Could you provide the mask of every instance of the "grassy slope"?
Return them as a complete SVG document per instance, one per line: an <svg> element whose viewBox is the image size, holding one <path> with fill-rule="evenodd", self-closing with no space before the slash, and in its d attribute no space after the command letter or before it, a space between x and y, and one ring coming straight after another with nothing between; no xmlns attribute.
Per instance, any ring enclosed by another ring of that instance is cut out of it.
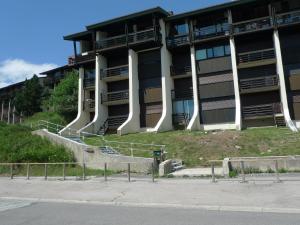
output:
<svg viewBox="0 0 300 225"><path fill-rule="evenodd" d="M54 112L39 112L41 113L37 113L30 117L24 120L23 124L26 125L31 126L29 125L34 124L41 120L43 120L56 124L62 125L66 125L67 123L65 119L60 115Z"/></svg>
<svg viewBox="0 0 300 225"><path fill-rule="evenodd" d="M145 143L162 144L166 145L168 154L168 158L179 158L185 161L186 165L190 167L203 166L208 165L208 160L217 159L222 159L226 157L243 156L257 156L280 155L290 155L300 154L300 134L291 132L287 129L269 128L261 128L257 129L250 129L240 132L236 131L214 132L197 132L177 131L154 134L143 133L139 134L134 134L122 136L112 135L107 135L105 138L109 140ZM98 143L94 140L89 140L88 143L93 144Z"/></svg>

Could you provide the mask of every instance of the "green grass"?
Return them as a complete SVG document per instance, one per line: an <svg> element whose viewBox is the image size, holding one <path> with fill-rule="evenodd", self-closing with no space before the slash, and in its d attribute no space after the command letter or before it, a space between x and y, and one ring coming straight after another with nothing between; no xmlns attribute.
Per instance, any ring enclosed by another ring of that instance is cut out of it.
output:
<svg viewBox="0 0 300 225"><path fill-rule="evenodd" d="M294 133L285 128L258 128L240 131L208 132L199 132L177 131L167 132L155 134L143 133L120 136L116 135L108 135L104 138L108 140L143 143L150 144L161 144L166 145L167 154L167 158L178 158L183 160L188 167L207 166L209 165L209 160L221 160L226 157L257 156L273 156L296 155L300 155L300 133ZM101 144L98 138L92 138L90 139L84 140L89 144L100 146ZM139 152L139 156L145 156L149 157L149 153L143 152ZM122 150L119 152L130 155L127 145L127 150Z"/></svg>
<svg viewBox="0 0 300 225"><path fill-rule="evenodd" d="M55 124L63 125L67 125L67 121L60 115L58 113L52 112L39 112L30 117L25 119L23 123L23 125L29 126L32 124L37 124L40 120L44 120Z"/></svg>

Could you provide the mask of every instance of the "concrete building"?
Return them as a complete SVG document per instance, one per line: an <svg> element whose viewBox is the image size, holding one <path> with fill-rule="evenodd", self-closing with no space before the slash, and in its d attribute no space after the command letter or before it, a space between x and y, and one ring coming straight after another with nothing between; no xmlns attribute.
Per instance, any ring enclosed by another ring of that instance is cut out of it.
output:
<svg viewBox="0 0 300 225"><path fill-rule="evenodd" d="M62 133L71 128L81 132L104 133L109 131L124 134L143 131L156 132L178 129L197 130L239 129L261 126L286 126L295 132L300 125L300 2L296 0L240 0L180 14L174 15L158 7L87 26L85 31L63 37L66 40L73 41L74 49L74 63L79 70L79 100L77 118L64 129Z"/></svg>

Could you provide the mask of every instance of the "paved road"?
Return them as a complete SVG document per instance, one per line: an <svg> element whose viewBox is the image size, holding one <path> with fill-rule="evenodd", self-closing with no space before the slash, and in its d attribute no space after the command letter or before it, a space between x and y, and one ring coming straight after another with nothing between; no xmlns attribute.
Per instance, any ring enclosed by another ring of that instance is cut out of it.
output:
<svg viewBox="0 0 300 225"><path fill-rule="evenodd" d="M112 206L91 204L67 203L43 203L15 200L0 200L0 206L4 204L7 206L10 204L14 206L0 212L0 225L77 225L149 225L237 225L298 225L300 220L300 214L294 214L253 213L245 212L224 212L193 209L163 208L159 208Z"/></svg>

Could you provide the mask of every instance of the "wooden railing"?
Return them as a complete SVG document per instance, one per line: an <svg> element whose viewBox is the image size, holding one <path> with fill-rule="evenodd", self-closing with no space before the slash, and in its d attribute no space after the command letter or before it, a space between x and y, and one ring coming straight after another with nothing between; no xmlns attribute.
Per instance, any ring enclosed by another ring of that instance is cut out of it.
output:
<svg viewBox="0 0 300 225"><path fill-rule="evenodd" d="M103 79L116 76L128 76L128 65L121 65L123 66L112 67L105 69L101 70L100 75L101 75L101 79Z"/></svg>
<svg viewBox="0 0 300 225"><path fill-rule="evenodd" d="M102 101L103 103L108 102L110 102L122 100L128 100L129 98L129 90L122 90L124 91L120 91L112 92L102 93Z"/></svg>
<svg viewBox="0 0 300 225"><path fill-rule="evenodd" d="M243 21L238 23L234 23L233 26L233 32L236 34L244 33L249 32L261 30L268 29L272 27L271 21L270 17L264 17L260 18L251 20Z"/></svg>
<svg viewBox="0 0 300 225"><path fill-rule="evenodd" d="M274 115L282 112L281 105L281 103L273 103L269 104L255 105L250 106L246 106L242 107L242 110L243 116L245 119L249 118L253 118L269 116L274 116Z"/></svg>
<svg viewBox="0 0 300 225"><path fill-rule="evenodd" d="M170 68L171 74L171 76L188 75L191 75L192 70L191 65L189 65L183 66L185 65L180 66L176 66L172 65Z"/></svg>
<svg viewBox="0 0 300 225"><path fill-rule="evenodd" d="M273 59L275 58L275 52L274 48L270 49L266 49L255 51L248 52L244 53L240 53L238 56L238 60L239 64L246 63L247 63L264 60Z"/></svg>
<svg viewBox="0 0 300 225"><path fill-rule="evenodd" d="M240 82L240 87L241 91L246 91L250 89L258 88L269 87L278 86L278 76L276 75L272 76L268 76L253 78L245 79L241 79Z"/></svg>

